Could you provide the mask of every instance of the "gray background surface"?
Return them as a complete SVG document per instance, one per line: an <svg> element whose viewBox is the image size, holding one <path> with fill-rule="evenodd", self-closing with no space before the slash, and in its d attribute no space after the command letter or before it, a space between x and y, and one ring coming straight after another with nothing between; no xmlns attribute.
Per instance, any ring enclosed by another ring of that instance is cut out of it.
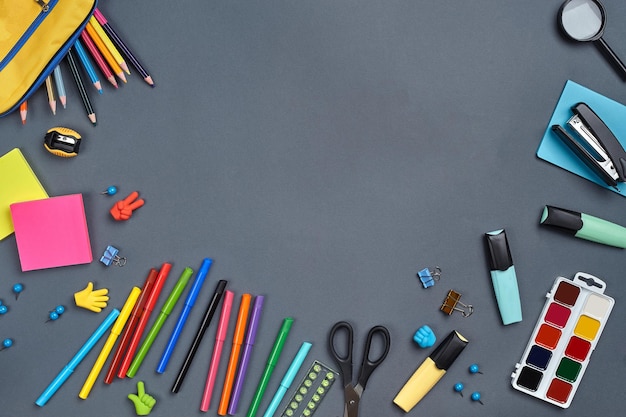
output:
<svg viewBox="0 0 626 417"><path fill-rule="evenodd" d="M626 86L593 45L568 43L556 29L557 0L393 1L170 1L132 2L105 0L99 7L152 73L157 87L151 90L135 72L117 91L104 82L104 95L91 94L99 125L91 127L65 66L69 105L52 116L42 88L29 102L28 123L22 127L17 113L0 120L0 154L19 146L51 196L83 193L94 258L92 264L21 273L13 235L0 243L0 297L11 309L0 321L0 338L13 337L15 346L0 353L0 413L1 417L77 415L100 417L136 415L126 395L135 391L135 380L143 380L158 402L151 416L197 416L217 324L214 319L179 395L169 391L218 278L229 280L237 308L241 293L265 294L266 303L238 415L244 415L283 317L293 316L296 320L260 409L262 414L302 340L314 343L304 367L315 358L334 366L327 349L327 333L336 320L350 320L355 326L355 362L360 362L366 330L379 323L388 327L392 337L391 353L369 382L361 404L361 416L402 416L391 399L431 350L421 350L410 338L423 323L431 326L440 339L455 328L471 341L449 372L409 415L556 416L563 410L511 389L510 375L522 354L555 278L585 271L603 278L617 303L567 415L620 415L626 360L624 318L624 251L564 236L538 226L542 206L552 203L626 225L625 199L536 158L535 152L565 82L569 79L626 104ZM101 347L103 339L43 409L33 403L105 316L74 307L73 294L91 281L110 290L109 310L121 307L132 286L141 286L148 270L168 261L175 265L156 308L161 305L185 265L196 270L205 256L215 261L165 375L153 372L182 304L178 304L135 378L104 386L102 376L85 402L77 395ZM504 227L507 231L520 286L525 321L506 327L501 324L488 272L482 234ZM80 156L70 160L53 157L42 148L43 132L56 125L74 128L85 136ZM609 18L604 39L626 60L626 2L604 0ZM147 202L128 222L114 222L107 212L113 203L136 189ZM451 287L477 310L471 317L446 316L437 309ZM342 415L342 389L336 384L317 412L320 417ZM435 287L424 291L415 275L419 269L441 265L444 275ZM106 267L97 261L108 244L116 246L129 261L124 268ZM215 416L235 321L233 316L209 414ZM68 310L57 322L45 323L47 312L62 303ZM113 183L121 190L113 199L99 193ZM26 288L16 302L10 288L21 281ZM466 386L464 399L451 390L461 380ZM481 391L484 405L469 401L472 391ZM478 362L483 375L469 375L467 367Z"/></svg>

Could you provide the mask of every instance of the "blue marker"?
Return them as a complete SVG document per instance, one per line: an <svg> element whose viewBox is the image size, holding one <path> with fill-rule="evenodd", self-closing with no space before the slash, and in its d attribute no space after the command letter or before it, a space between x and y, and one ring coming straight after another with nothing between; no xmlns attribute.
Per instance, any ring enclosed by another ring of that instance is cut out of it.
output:
<svg viewBox="0 0 626 417"><path fill-rule="evenodd" d="M161 357L160 361L156 369L156 372L160 373L164 372L188 317L207 275L212 264L212 260L208 258L205 258L202 263L200 268L197 273L195 279L186 299L183 308Z"/></svg>
<svg viewBox="0 0 626 417"><path fill-rule="evenodd" d="M272 417L296 376L303 363L303 362L312 346L312 344L308 342L303 342L299 350L281 381L279 386L267 409L263 415L263 417Z"/></svg>
<svg viewBox="0 0 626 417"><path fill-rule="evenodd" d="M100 339L112 325L120 314L120 310L113 309L105 319L75 355L50 384L35 402L36 405L43 407L69 377L73 373L75 369Z"/></svg>

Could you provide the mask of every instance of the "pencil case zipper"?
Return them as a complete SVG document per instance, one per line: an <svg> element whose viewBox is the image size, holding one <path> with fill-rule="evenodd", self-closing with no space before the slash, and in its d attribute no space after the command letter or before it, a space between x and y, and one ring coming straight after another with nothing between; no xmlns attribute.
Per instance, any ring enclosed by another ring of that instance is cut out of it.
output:
<svg viewBox="0 0 626 417"><path fill-rule="evenodd" d="M61 61L66 55L68 51L74 44L95 10L97 6L97 0L94 0L90 11L85 18L43 69L30 88L24 94L17 103L8 110L0 115L2 117L9 114L18 108L22 102L29 98L33 92L37 90L47 77ZM41 6L41 10L37 15L16 44L8 53L0 64L0 71L5 67L27 42L32 35L43 22L60 0L31 0Z"/></svg>
<svg viewBox="0 0 626 417"><path fill-rule="evenodd" d="M40 11L30 24L26 29L18 41L2 60L0 63L0 72L20 50L43 21L51 10L55 7L59 0L30 0L32 1L40 6Z"/></svg>

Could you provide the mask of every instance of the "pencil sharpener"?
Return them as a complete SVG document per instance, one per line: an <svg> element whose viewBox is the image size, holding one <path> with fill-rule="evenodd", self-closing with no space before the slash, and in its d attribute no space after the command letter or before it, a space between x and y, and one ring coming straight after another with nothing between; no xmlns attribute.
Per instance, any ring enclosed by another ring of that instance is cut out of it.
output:
<svg viewBox="0 0 626 417"><path fill-rule="evenodd" d="M44 146L46 150L54 155L67 158L76 156L79 151L81 140L81 135L75 131L71 129L63 127L53 127L47 131L44 140Z"/></svg>

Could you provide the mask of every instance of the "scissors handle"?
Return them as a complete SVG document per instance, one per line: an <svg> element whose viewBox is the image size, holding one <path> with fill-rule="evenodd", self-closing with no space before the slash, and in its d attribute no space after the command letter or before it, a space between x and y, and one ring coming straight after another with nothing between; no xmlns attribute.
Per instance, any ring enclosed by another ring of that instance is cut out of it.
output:
<svg viewBox="0 0 626 417"><path fill-rule="evenodd" d="M358 379L358 384L364 389L369 378L372 373L384 360L389 352L391 341L390 335L387 328L379 325L379 326L372 327L368 333L365 345L363 358ZM382 338L383 344L383 351L379 357L375 359L370 359L370 350L374 336L378 334Z"/></svg>
<svg viewBox="0 0 626 417"><path fill-rule="evenodd" d="M344 387L352 383L352 361L353 339L353 328L348 322L340 321L333 326L329 334L329 347L332 355L335 361L340 368ZM347 350L345 355L338 354L335 344L336 333L341 330L345 331L347 338L346 342L347 346Z"/></svg>

